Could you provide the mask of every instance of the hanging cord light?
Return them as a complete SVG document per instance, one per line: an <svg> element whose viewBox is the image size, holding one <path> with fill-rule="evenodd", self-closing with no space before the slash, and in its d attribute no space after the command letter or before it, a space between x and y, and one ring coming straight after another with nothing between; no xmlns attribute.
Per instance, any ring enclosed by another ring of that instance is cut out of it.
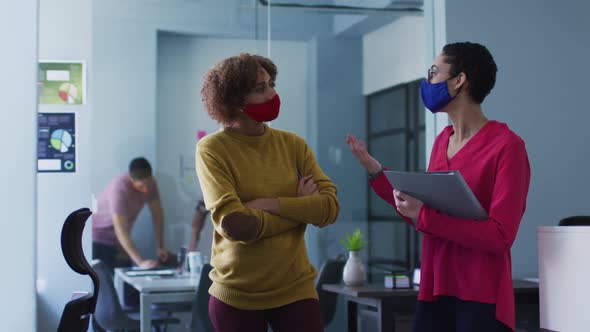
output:
<svg viewBox="0 0 590 332"><path fill-rule="evenodd" d="M267 10L267 58L271 59L271 3L270 5L271 0L267 0L269 1L264 1L266 2Z"/></svg>
<svg viewBox="0 0 590 332"><path fill-rule="evenodd" d="M423 15L423 10L422 6L417 4L417 2L401 2L395 4L395 7L387 7L383 8L337 5L322 5L318 4L314 5L294 3L275 3L273 6L277 8L288 8L314 10L320 12L325 12L337 14L369 15L376 14L398 15L403 14L416 14ZM270 10L270 0L259 0L259 3L266 7Z"/></svg>

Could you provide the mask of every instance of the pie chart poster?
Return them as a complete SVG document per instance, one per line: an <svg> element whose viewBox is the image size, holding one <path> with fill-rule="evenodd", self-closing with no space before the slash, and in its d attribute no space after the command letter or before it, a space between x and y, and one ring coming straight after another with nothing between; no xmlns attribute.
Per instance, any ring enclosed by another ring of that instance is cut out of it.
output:
<svg viewBox="0 0 590 332"><path fill-rule="evenodd" d="M80 105L84 103L84 67L82 62L45 62L41 61L39 64L39 104L64 105Z"/></svg>
<svg viewBox="0 0 590 332"><path fill-rule="evenodd" d="M75 113L38 113L38 125L37 170L41 173L51 172L64 173L74 173L76 169L75 123Z"/></svg>

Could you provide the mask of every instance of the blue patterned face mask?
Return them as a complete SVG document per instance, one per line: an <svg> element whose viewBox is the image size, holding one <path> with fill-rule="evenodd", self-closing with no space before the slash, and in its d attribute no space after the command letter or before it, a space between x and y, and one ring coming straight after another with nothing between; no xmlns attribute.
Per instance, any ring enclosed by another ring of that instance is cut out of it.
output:
<svg viewBox="0 0 590 332"><path fill-rule="evenodd" d="M430 83L425 79L421 82L420 90L421 98L426 108L427 108L433 113L438 112L450 103L454 99L450 95L448 89L446 81L441 82L437 83Z"/></svg>

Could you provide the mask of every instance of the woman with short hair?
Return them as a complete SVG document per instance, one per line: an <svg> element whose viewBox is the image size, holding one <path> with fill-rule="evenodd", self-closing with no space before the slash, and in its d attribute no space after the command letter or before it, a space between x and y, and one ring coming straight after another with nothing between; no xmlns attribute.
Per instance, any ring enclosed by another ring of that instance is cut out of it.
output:
<svg viewBox="0 0 590 332"><path fill-rule="evenodd" d="M438 332L451 331L465 332L508 331L515 329L515 314L510 251L526 207L526 201L530 180L530 168L524 141L504 123L487 119L480 106L495 85L497 68L495 61L485 46L474 43L465 42L446 45L428 70L428 77L422 83L420 90L422 101L431 112L446 112L452 124L444 129L434 141L428 171L459 171L489 216L488 220L478 221L452 217L434 209L407 194L395 190L384 175L382 165L368 153L364 143L351 135L346 138L353 153L370 174L370 185L379 196L395 207L407 222L423 234L420 285L414 328L415 332L434 331Z"/></svg>

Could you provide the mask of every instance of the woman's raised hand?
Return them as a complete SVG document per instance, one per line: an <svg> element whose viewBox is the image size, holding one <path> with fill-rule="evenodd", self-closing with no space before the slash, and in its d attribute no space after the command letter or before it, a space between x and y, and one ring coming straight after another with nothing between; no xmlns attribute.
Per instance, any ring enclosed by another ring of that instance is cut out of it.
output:
<svg viewBox="0 0 590 332"><path fill-rule="evenodd" d="M349 148L354 155L359 161L367 170L370 174L374 174L378 172L382 169L382 165L374 158L370 155L368 151L364 142L353 135L348 134L346 138Z"/></svg>

